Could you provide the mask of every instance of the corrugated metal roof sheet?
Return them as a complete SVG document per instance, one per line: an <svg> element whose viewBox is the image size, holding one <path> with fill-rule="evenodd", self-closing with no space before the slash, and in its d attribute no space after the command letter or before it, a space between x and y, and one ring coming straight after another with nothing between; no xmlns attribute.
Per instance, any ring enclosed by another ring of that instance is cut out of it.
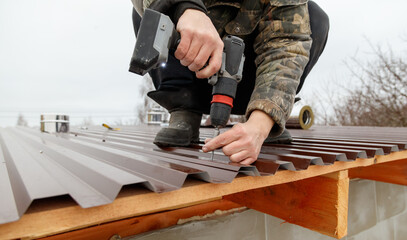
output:
<svg viewBox="0 0 407 240"><path fill-rule="evenodd" d="M69 135L54 135L43 133L36 129L20 128L0 129L0 224L17 220L24 214L33 200L65 195L69 195L81 206L85 208L111 203L124 185L140 184L155 192L171 191L182 187L187 177L192 177L208 182L220 183L231 182L238 174L255 175L274 175L278 169L299 170L307 169L310 164L328 165L338 161L351 161L357 158L366 158L406 149L407 141L407 128L401 128L315 127L310 130L290 130L295 140L291 145L264 145L254 167L229 162L227 157L222 154L221 150L216 151L214 161L210 160L211 154L201 152L202 143L188 148L158 148L152 142L158 127L126 127L118 131L110 131L100 126L84 130L74 128ZM211 137L212 129L201 129L201 138Z"/></svg>

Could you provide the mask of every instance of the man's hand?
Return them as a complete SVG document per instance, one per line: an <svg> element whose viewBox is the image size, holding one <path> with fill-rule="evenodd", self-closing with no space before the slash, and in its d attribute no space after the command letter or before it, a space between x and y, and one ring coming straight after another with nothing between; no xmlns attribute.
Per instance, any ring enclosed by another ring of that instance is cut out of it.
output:
<svg viewBox="0 0 407 240"><path fill-rule="evenodd" d="M181 40L175 53L175 57L180 60L181 64L188 67L191 71L196 72L197 78L208 78L215 74L220 69L222 61L223 42L220 38L218 33L208 16L204 13L198 10L192 9L187 9L180 18L177 24L177 30L181 36ZM209 58L209 63L204 69L203 67L208 61Z"/></svg>
<svg viewBox="0 0 407 240"><path fill-rule="evenodd" d="M222 147L223 153L233 162L238 162L249 165L250 164L257 160L262 144L267 137L274 123L274 121L265 113L256 109L250 116L248 121L242 124L237 124L231 129L212 139L206 139L204 147L202 148L205 153L216 149Z"/></svg>

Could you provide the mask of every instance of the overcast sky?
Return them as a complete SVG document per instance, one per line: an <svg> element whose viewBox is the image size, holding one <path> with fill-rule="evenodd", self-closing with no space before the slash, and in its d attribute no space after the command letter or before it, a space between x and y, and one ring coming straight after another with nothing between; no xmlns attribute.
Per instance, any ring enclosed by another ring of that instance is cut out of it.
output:
<svg viewBox="0 0 407 240"><path fill-rule="evenodd" d="M113 123L119 119L130 121L142 96L138 96L138 87L143 79L127 71L135 40L131 20L131 0L89 0L85 1L73 0L0 0L0 126L14 126L19 113L23 114L31 126L39 124L40 113L64 113L70 115L72 124L82 123L83 118L91 116L95 125L104 122ZM390 46L396 51L407 49L404 42L399 38L407 36L407 17L405 12L407 1L391 0L385 2L377 0L344 0L338 1L320 0L316 2L329 14L331 26L329 39L324 54L309 76L301 94L306 98L324 83L333 80L349 79L349 72L343 63L358 52L357 56L368 59L370 50L366 38L374 44L382 44Z"/></svg>

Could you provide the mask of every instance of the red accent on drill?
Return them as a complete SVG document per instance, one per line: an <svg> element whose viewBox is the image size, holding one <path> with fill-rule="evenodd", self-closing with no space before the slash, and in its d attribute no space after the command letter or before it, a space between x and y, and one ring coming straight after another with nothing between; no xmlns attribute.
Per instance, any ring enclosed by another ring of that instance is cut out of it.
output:
<svg viewBox="0 0 407 240"><path fill-rule="evenodd" d="M233 108L233 98L228 96L222 95L213 95L213 97L211 103L211 104L216 102L218 103L222 103L228 105L232 108Z"/></svg>

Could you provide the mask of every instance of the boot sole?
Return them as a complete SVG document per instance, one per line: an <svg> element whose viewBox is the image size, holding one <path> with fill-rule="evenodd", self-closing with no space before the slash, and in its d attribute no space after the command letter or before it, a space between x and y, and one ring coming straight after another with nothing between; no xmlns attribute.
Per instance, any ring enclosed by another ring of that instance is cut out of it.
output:
<svg viewBox="0 0 407 240"><path fill-rule="evenodd" d="M155 139L153 143L158 146L163 147L185 147L189 146L193 143L199 143L199 139L194 141L195 140L187 141L175 141L172 139L158 138L160 139Z"/></svg>
<svg viewBox="0 0 407 240"><path fill-rule="evenodd" d="M157 138L157 136L153 143L157 145L157 146L164 147L169 147L184 146L188 146L192 143L191 142L190 140L185 140L175 141L174 139L161 137Z"/></svg>
<svg viewBox="0 0 407 240"><path fill-rule="evenodd" d="M178 146L185 147L191 145L192 142L196 142L200 140L198 136L196 139L189 136L191 135L189 131L176 130L172 129L163 129L159 132L158 132L153 142L155 144L158 146L163 147L174 147Z"/></svg>
<svg viewBox="0 0 407 240"><path fill-rule="evenodd" d="M292 144L290 143L294 140L291 138L284 138L280 139L276 138L273 138L269 140L266 139L264 142L264 143L271 144Z"/></svg>

